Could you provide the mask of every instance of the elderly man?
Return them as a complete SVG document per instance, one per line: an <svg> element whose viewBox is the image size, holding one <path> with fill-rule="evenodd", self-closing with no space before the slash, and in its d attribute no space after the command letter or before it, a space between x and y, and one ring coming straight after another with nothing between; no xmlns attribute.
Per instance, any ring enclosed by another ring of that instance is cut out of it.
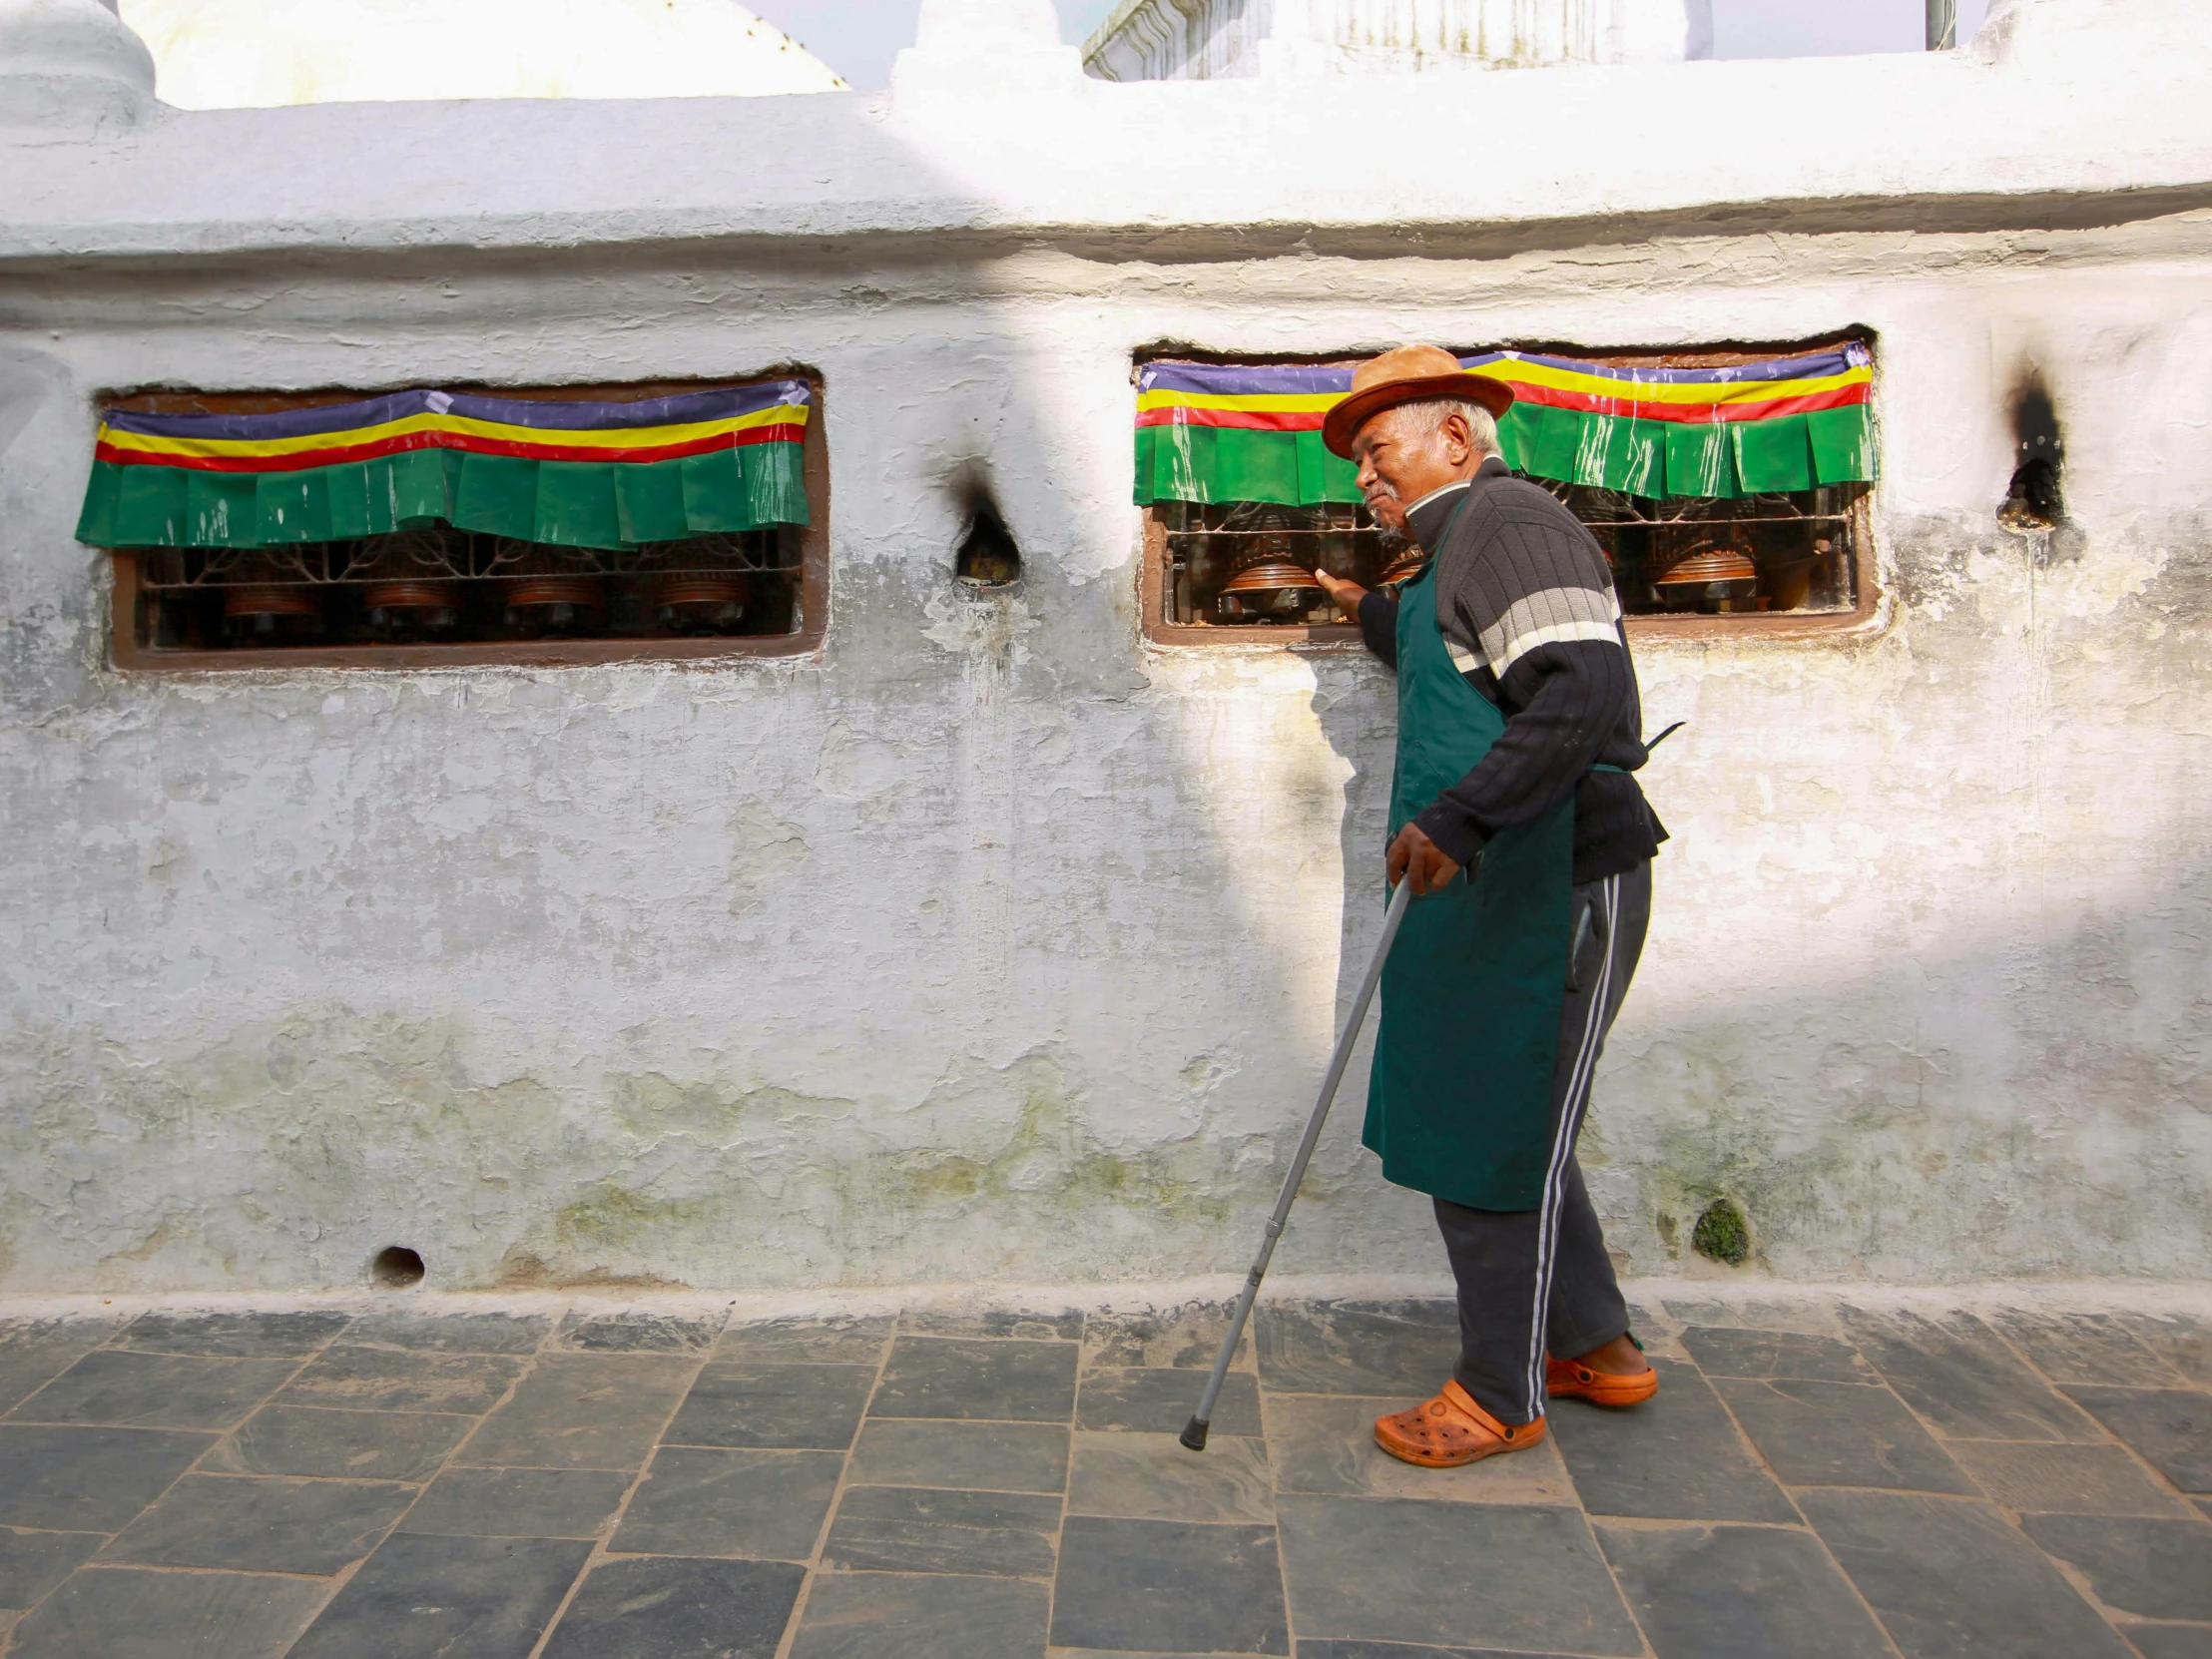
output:
<svg viewBox="0 0 2212 1659"><path fill-rule="evenodd" d="M1574 1156L1594 1065L1637 961L1650 913L1651 861L1664 834L1631 773L1646 760L1636 682L1609 570L1594 538L1549 492L1513 477L1500 456L1495 419L1514 398L1505 383L1466 371L1442 348L1408 345L1365 363L1324 424L1327 446L1358 463L1361 489L1376 519L1414 538L1429 562L1392 597L1323 574L1331 598L1359 616L1369 647L1397 670L1399 720L1386 874L1416 894L1387 966L1364 1142L1382 1156L1385 1179L1430 1195L1457 1286L1461 1351L1453 1375L1433 1399L1376 1422L1377 1442L1406 1462L1447 1467L1542 1440L1547 1396L1575 1395L1606 1405L1632 1405L1654 1394L1658 1380L1634 1343L1602 1235Z"/></svg>

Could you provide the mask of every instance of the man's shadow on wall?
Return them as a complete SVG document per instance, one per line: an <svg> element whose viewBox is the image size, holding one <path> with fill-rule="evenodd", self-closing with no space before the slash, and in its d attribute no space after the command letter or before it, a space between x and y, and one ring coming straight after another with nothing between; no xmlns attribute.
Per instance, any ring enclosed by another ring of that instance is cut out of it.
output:
<svg viewBox="0 0 2212 1659"><path fill-rule="evenodd" d="M1312 658L1317 684L1310 703L1328 745L1347 767L1339 826L1339 952L1331 1039L1340 1032L1380 941L1388 899L1384 868L1397 723L1395 681L1389 668L1362 649L1318 651ZM1295 1226L1285 1233L1284 1256L1299 1271L1327 1273L1341 1258L1328 1241L1365 1235L1421 1236L1430 1228L1428 1200L1382 1182L1377 1161L1360 1145L1369 1076L1381 999L1369 1012L1300 1202L1330 1211L1330 1220L1312 1216L1302 1241ZM1432 1266L1438 1279L1447 1271L1439 1248ZM1317 1056L1316 1083L1326 1056Z"/></svg>

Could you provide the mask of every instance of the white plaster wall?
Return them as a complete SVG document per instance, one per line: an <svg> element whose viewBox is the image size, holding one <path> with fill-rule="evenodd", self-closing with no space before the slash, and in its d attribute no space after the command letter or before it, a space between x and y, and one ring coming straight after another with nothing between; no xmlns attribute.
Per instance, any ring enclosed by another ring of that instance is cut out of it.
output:
<svg viewBox="0 0 2212 1659"><path fill-rule="evenodd" d="M176 118L145 138L20 149L0 221L0 1286L11 1291L356 1283L378 1248L404 1242L448 1285L671 1280L701 1287L1166 1278L1236 1266L1326 1053L1340 995L1370 946L1390 741L1387 678L1354 652L1151 651L1134 615L1137 514L1127 504L1130 353L1157 340L1223 350L1354 349L1424 336L1613 344L1880 333L1884 620L1860 637L1644 647L1649 725L1689 719L1645 776L1673 832L1652 943L1599 1082L1585 1145L1616 1244L1642 1272L1682 1271L1688 1220L1713 1194L1749 1206L1762 1246L1759 1272L1924 1279L2201 1272L2211 1172L2203 479L2212 471L2212 219L2179 93L2128 81L2094 154L2043 148L2016 164L2002 127L1934 180L1894 179L1874 157L1747 156L1716 220L1676 197L1619 198L1661 218L1600 235L1576 218L1594 175L1546 201L1535 162L1502 163L1479 203L1465 183L1407 185L1441 247L1393 247L1373 209L1335 219L1337 245L1233 231L1217 177L1092 217L1011 164L986 124L930 126L941 88L901 112L824 98L811 115L656 105L626 113L648 135L750 133L791 165L731 181L686 177L658 199L523 158L474 221L426 175L411 218L385 172L330 171L238 185L229 218L164 192L259 124L282 122L303 157L358 139L339 110ZM832 452L830 633L819 659L721 667L125 677L105 667L102 560L71 540L96 391L144 382L225 387L739 373L801 361L825 375ZM1382 1186L1349 1091L1281 1261L1302 1271L1433 1273L1423 1201ZM2042 371L2065 420L2069 503L2082 534L2055 563L1997 530L2008 394L2023 364ZM949 477L981 462L1027 558L1011 595L956 591ZM1028 116L1048 160L1163 112L1104 102ZM1983 111L2072 83L1970 67ZM1183 146L1251 108L1170 92ZM582 144L605 113L540 111L551 140Z"/></svg>

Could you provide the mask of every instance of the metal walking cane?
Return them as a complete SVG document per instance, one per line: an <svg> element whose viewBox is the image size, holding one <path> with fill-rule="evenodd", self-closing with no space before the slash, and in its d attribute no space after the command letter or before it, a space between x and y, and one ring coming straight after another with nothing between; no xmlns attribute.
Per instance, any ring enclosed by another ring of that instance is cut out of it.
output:
<svg viewBox="0 0 2212 1659"><path fill-rule="evenodd" d="M1197 1410L1180 1434L1180 1443L1192 1451L1203 1451L1207 1445L1211 1416L1264 1277L1321 1134L1385 963L1412 896L1411 880L1401 878L1387 911L1380 943L1355 998L1349 1018L1338 1041L1318 1099L1267 1226L1263 1241L1235 1309L1229 1330L1217 1357Z"/></svg>

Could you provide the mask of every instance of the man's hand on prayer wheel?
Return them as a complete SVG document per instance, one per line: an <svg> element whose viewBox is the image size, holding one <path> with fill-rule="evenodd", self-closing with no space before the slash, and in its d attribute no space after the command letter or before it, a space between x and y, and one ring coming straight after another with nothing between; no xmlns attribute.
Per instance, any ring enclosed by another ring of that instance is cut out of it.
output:
<svg viewBox="0 0 2212 1659"><path fill-rule="evenodd" d="M1356 615L1360 603L1368 591L1357 582L1335 576L1326 570L1317 568L1314 574L1331 601L1349 617Z"/></svg>
<svg viewBox="0 0 2212 1659"><path fill-rule="evenodd" d="M1415 825L1408 824L1399 831L1387 850L1386 865L1389 884L1394 887L1401 879L1410 879L1415 896L1424 896L1441 888L1457 874L1461 866L1447 855Z"/></svg>

